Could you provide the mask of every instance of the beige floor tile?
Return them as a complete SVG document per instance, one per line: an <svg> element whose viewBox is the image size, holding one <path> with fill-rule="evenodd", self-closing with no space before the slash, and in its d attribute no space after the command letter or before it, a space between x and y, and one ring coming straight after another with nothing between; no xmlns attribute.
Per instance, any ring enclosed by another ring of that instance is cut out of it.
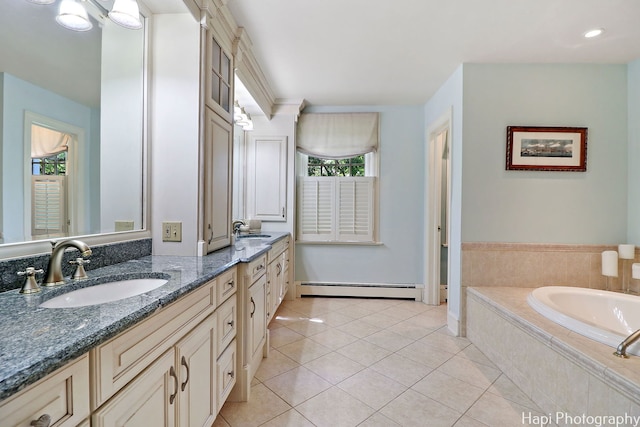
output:
<svg viewBox="0 0 640 427"><path fill-rule="evenodd" d="M264 382L264 385L274 392L290 405L294 406L310 398L331 387L333 385L305 367L299 367Z"/></svg>
<svg viewBox="0 0 640 427"><path fill-rule="evenodd" d="M219 414L215 420L212 426L213 427L230 427L229 423L224 419L222 415Z"/></svg>
<svg viewBox="0 0 640 427"><path fill-rule="evenodd" d="M540 411L539 407L505 375L503 373L491 386L487 391L488 392L524 406L533 410Z"/></svg>
<svg viewBox="0 0 640 427"><path fill-rule="evenodd" d="M368 366L375 363L391 354L390 351L363 340L360 340L337 350L337 352L363 365Z"/></svg>
<svg viewBox="0 0 640 427"><path fill-rule="evenodd" d="M398 351L397 353L407 358L416 362L421 363L431 368L437 368L441 365L449 360L454 354L423 343L418 341Z"/></svg>
<svg viewBox="0 0 640 427"><path fill-rule="evenodd" d="M367 309L356 304L348 306L335 311L337 312L346 315L355 319L358 319L362 317L367 316L375 312L374 310Z"/></svg>
<svg viewBox="0 0 640 427"><path fill-rule="evenodd" d="M501 371L495 368L484 365L459 356L454 356L438 368L439 371L458 379L486 390L500 376Z"/></svg>
<svg viewBox="0 0 640 427"><path fill-rule="evenodd" d="M330 352L330 349L308 338L302 339L278 348L278 350L288 357L301 364L308 362Z"/></svg>
<svg viewBox="0 0 640 427"><path fill-rule="evenodd" d="M318 315L313 318L314 320L321 321L325 324L329 326L334 327L342 325L355 320L355 318L335 311L329 311L331 312L323 313Z"/></svg>
<svg viewBox="0 0 640 427"><path fill-rule="evenodd" d="M458 353L458 356L464 357L475 362L479 363L496 368L497 370L497 366L486 356L478 349L475 345L471 344Z"/></svg>
<svg viewBox="0 0 640 427"><path fill-rule="evenodd" d="M329 329L311 337L312 340L321 344L333 350L343 347L354 342L358 340L358 338L352 335L333 328Z"/></svg>
<svg viewBox="0 0 640 427"><path fill-rule="evenodd" d="M413 343L414 340L405 337L396 333L387 330L383 330L376 333L363 338L364 340L386 349L392 352L395 352Z"/></svg>
<svg viewBox="0 0 640 427"><path fill-rule="evenodd" d="M395 324L400 322L401 320L382 313L383 312L377 312L363 317L359 319L363 321L371 324L381 329L385 329Z"/></svg>
<svg viewBox="0 0 640 427"><path fill-rule="evenodd" d="M406 337L414 340L418 340L435 331L440 327L440 325L432 328L426 328L423 326L419 325L412 321L412 318L393 325L386 329L389 331L394 332Z"/></svg>
<svg viewBox="0 0 640 427"><path fill-rule="evenodd" d="M333 387L297 406L296 410L318 427L347 427L356 426L364 421L376 411L337 387Z"/></svg>
<svg viewBox="0 0 640 427"><path fill-rule="evenodd" d="M386 417L379 412L376 412L370 417L365 420L365 421L358 425L358 427L402 427L396 423L392 420Z"/></svg>
<svg viewBox="0 0 640 427"><path fill-rule="evenodd" d="M493 427L495 426L490 426L467 416L466 415L462 417L454 424L454 427Z"/></svg>
<svg viewBox="0 0 640 427"><path fill-rule="evenodd" d="M313 318L291 323L287 325L288 328L302 335L307 337L315 335L319 333L327 331L329 327L323 323Z"/></svg>
<svg viewBox="0 0 640 427"><path fill-rule="evenodd" d="M419 340L423 343L454 354L460 352L471 344L467 338L451 336L441 328L435 332L432 333Z"/></svg>
<svg viewBox="0 0 640 427"><path fill-rule="evenodd" d="M394 399L405 391L407 387L371 369L365 369L352 376L337 385L338 387L374 409L378 410Z"/></svg>
<svg viewBox="0 0 640 427"><path fill-rule="evenodd" d="M450 427L459 419L462 414L417 392L410 389L404 393L380 410L383 415L391 419L399 425L406 426Z"/></svg>
<svg viewBox="0 0 640 427"><path fill-rule="evenodd" d="M372 369L408 387L409 387L419 381L431 372L433 369L423 364L411 360L396 353L394 353L376 363L370 366Z"/></svg>
<svg viewBox="0 0 640 427"><path fill-rule="evenodd" d="M331 383L335 385L350 377L366 367L347 357L335 352L332 352L304 364L305 367Z"/></svg>
<svg viewBox="0 0 640 427"><path fill-rule="evenodd" d="M282 414L268 422L262 425L261 427L314 427L314 424L308 420L296 410L292 409Z"/></svg>
<svg viewBox="0 0 640 427"><path fill-rule="evenodd" d="M226 422L232 427L239 426L258 426L274 418L290 409L292 407L261 383L255 387L252 387L250 399L248 402L226 402L220 412Z"/></svg>
<svg viewBox="0 0 640 427"><path fill-rule="evenodd" d="M274 329L270 327L269 329L270 339L270 346L274 348L278 348L296 341L303 339L304 335L298 333L284 326Z"/></svg>
<svg viewBox="0 0 640 427"><path fill-rule="evenodd" d="M269 357L263 359L254 377L257 378L262 382L300 366L300 364L294 361L275 349L272 349L269 354Z"/></svg>
<svg viewBox="0 0 640 427"><path fill-rule="evenodd" d="M340 326L337 329L354 336L361 338L368 336L380 331L382 329L364 321L357 319Z"/></svg>
<svg viewBox="0 0 640 427"><path fill-rule="evenodd" d="M465 415L491 426L527 426L531 424L523 421L528 414L536 416L545 415L540 412L530 410L531 409L505 399L491 393L485 393L467 412Z"/></svg>
<svg viewBox="0 0 640 427"><path fill-rule="evenodd" d="M484 392L485 390L442 373L436 370L414 385L412 389L461 413L463 413L471 407Z"/></svg>

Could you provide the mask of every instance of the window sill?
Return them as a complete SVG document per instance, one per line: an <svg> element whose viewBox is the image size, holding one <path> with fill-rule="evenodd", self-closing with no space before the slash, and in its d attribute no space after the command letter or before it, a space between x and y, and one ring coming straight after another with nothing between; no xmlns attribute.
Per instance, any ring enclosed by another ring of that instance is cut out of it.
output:
<svg viewBox="0 0 640 427"><path fill-rule="evenodd" d="M385 244L383 242L373 241L361 241L363 242L357 241L308 241L296 240L295 243L296 245L300 244L301 245L334 245L345 246L343 245L350 246L381 246Z"/></svg>

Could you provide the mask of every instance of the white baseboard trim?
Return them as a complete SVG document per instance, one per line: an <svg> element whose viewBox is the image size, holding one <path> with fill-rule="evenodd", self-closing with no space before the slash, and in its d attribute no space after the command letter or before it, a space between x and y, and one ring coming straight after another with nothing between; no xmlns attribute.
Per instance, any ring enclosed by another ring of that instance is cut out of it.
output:
<svg viewBox="0 0 640 427"><path fill-rule="evenodd" d="M379 284L345 283L317 282L303 282L297 281L295 284L297 297L310 296L360 297L411 299L417 301L422 301L423 284L393 284L383 283Z"/></svg>
<svg viewBox="0 0 640 427"><path fill-rule="evenodd" d="M452 314L448 311L447 314L447 327L451 333L455 335L456 336L464 336L459 319Z"/></svg>

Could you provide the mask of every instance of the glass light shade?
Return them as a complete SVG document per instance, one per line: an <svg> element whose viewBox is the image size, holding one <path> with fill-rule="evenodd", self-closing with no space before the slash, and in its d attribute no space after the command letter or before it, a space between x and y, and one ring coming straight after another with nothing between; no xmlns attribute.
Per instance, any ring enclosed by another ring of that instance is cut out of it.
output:
<svg viewBox="0 0 640 427"><path fill-rule="evenodd" d="M27 0L30 2L35 4L46 5L51 4L55 2L55 0Z"/></svg>
<svg viewBox="0 0 640 427"><path fill-rule="evenodd" d="M142 23L140 19L139 8L136 0L115 0L112 10L110 11L108 15L111 20L117 24L130 29L138 29L142 28Z"/></svg>
<svg viewBox="0 0 640 427"><path fill-rule="evenodd" d="M74 0L62 0L56 20L60 25L68 29L76 31L89 31L93 26L89 19L85 8Z"/></svg>

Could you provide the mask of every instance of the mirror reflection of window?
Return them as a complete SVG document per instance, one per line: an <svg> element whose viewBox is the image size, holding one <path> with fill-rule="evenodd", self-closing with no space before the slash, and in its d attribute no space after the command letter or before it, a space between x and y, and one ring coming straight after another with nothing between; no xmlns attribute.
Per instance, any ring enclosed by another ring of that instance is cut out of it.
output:
<svg viewBox="0 0 640 427"><path fill-rule="evenodd" d="M70 143L75 136L71 134L52 129L33 123L31 127L31 169L32 173L31 186L31 233L33 238L46 238L67 236L70 222L69 215L67 189L68 160L71 155Z"/></svg>

